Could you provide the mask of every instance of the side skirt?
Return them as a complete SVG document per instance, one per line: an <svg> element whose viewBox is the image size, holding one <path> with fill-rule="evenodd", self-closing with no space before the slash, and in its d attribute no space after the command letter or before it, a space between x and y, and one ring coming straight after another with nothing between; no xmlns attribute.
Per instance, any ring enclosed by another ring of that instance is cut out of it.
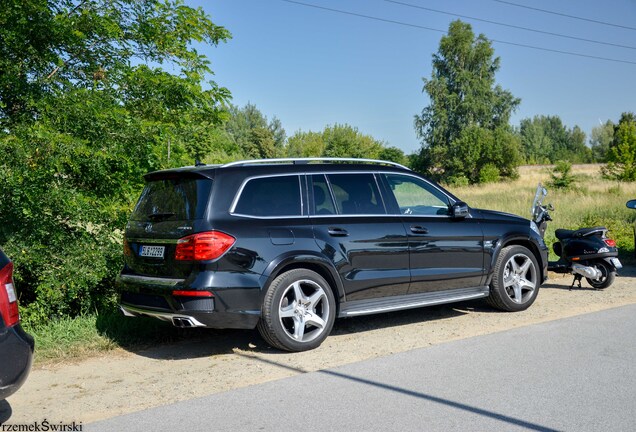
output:
<svg viewBox="0 0 636 432"><path fill-rule="evenodd" d="M440 291L399 296L387 297L369 300L363 300L343 303L340 308L339 317L348 317L362 315L366 315L436 305L486 297L489 295L489 286L480 286L477 287Z"/></svg>

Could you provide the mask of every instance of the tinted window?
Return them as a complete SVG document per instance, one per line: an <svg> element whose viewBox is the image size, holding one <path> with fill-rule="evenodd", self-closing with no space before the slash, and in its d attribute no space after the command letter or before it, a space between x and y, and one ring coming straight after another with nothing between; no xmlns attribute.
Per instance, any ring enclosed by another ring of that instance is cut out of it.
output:
<svg viewBox="0 0 636 432"><path fill-rule="evenodd" d="M156 222L166 220L190 220L203 218L209 197L213 180L207 179L180 178L182 179L157 180L147 183L131 216L131 220Z"/></svg>
<svg viewBox="0 0 636 432"><path fill-rule="evenodd" d="M376 183L375 178L372 174L332 174L327 176L332 188L338 211L341 214L385 214L386 212Z"/></svg>
<svg viewBox="0 0 636 432"><path fill-rule="evenodd" d="M401 175L387 174L386 178L400 208L401 214L428 215L449 215L449 199L442 192L425 181L414 177Z"/></svg>
<svg viewBox="0 0 636 432"><path fill-rule="evenodd" d="M318 215L331 215L337 213L333 199L328 184L324 175L314 175L312 178L313 195L314 199L313 208L313 214Z"/></svg>
<svg viewBox="0 0 636 432"><path fill-rule="evenodd" d="M300 185L298 176L282 176L278 177L257 178L249 180L243 189L240 197L234 209L234 213L255 216L295 216L302 215Z"/></svg>

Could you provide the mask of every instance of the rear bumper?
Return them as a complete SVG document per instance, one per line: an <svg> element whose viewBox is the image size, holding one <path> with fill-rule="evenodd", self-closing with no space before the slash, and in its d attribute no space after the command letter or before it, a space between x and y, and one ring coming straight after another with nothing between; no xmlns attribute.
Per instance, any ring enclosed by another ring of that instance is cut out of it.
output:
<svg viewBox="0 0 636 432"><path fill-rule="evenodd" d="M257 285L253 286L225 288L203 284L190 283L186 280L181 279L151 278L137 275L121 274L116 281L120 297L119 302L121 311L127 316L147 316L170 322L178 327L195 327L249 329L255 328L260 317L260 290ZM212 293L214 297L192 297L173 295L174 290L193 290L208 291Z"/></svg>
<svg viewBox="0 0 636 432"><path fill-rule="evenodd" d="M22 386L29 374L33 360L34 344L33 338L23 330L19 324L8 328L0 329L0 400L5 399L14 393Z"/></svg>

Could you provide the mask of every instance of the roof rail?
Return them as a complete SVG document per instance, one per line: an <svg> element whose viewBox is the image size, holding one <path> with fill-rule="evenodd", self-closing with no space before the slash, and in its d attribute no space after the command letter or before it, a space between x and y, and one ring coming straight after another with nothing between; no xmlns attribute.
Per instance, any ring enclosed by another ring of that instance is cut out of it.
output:
<svg viewBox="0 0 636 432"><path fill-rule="evenodd" d="M221 165L221 167L242 166L255 164L280 163L306 164L313 162L319 162L323 163L332 162L355 163L369 163L393 166L409 170L409 168L403 165L391 161L387 161L371 159L347 158L332 157L321 157L317 158L283 158L263 159L245 160L232 162Z"/></svg>

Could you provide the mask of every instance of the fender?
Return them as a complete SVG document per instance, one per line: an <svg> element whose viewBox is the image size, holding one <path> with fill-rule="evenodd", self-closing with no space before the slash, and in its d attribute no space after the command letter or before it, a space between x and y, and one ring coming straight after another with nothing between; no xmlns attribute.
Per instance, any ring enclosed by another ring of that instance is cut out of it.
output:
<svg viewBox="0 0 636 432"><path fill-rule="evenodd" d="M297 268L302 266L302 264L309 264L310 266L319 266L328 273L335 284L339 303L345 302L345 292L340 277L331 260L322 254L314 251L307 250L305 251L296 251L284 253L273 259L264 271L259 279L259 283L261 287L261 297L265 296L265 289L280 273L282 269L291 265Z"/></svg>
<svg viewBox="0 0 636 432"><path fill-rule="evenodd" d="M516 233L512 233L496 241L495 242L491 251L490 264L488 268L484 285L489 285L493 276L496 262L502 249L511 244L517 244L528 247L528 248L535 256L539 265L539 270L541 273L542 280L545 280L547 273L545 268L543 267L547 265L547 260L542 259L540 251L542 249L535 239L527 234L518 232Z"/></svg>

